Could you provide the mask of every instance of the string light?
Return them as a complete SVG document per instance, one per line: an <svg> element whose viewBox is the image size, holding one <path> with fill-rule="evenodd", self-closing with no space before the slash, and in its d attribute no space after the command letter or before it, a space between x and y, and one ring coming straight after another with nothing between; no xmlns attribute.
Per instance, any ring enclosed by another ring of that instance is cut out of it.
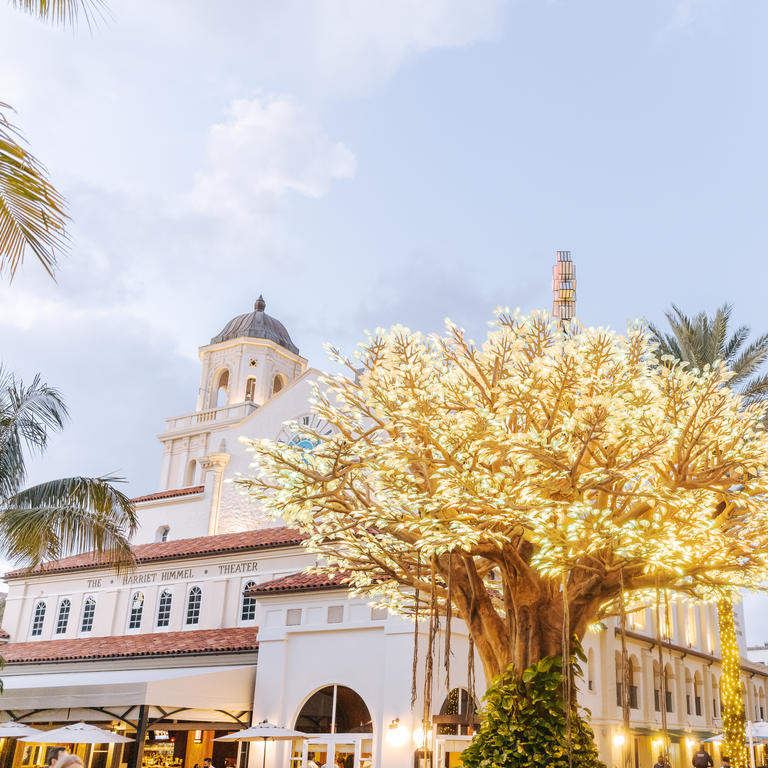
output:
<svg viewBox="0 0 768 768"><path fill-rule="evenodd" d="M721 670L720 687L723 727L723 753L730 755L734 768L748 768L748 754L746 744L745 708L740 675L740 656L735 625L733 606L729 600L723 599L718 602L718 614L721 650Z"/></svg>

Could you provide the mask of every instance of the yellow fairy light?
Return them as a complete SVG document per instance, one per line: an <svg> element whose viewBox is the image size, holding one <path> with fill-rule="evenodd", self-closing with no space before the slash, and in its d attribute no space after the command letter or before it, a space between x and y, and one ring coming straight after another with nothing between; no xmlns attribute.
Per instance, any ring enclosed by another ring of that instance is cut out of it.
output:
<svg viewBox="0 0 768 768"><path fill-rule="evenodd" d="M734 768L748 768L748 755L746 744L745 706L742 691L740 672L740 657L734 619L733 605L729 600L723 599L717 602L721 652L721 671L720 688L722 704L723 736L723 753L730 755Z"/></svg>

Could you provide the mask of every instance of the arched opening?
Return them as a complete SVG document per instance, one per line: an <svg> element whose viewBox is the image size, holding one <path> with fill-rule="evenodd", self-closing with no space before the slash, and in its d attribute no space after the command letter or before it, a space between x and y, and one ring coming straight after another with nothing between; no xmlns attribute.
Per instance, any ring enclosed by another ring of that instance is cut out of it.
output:
<svg viewBox="0 0 768 768"><path fill-rule="evenodd" d="M41 636L43 628L46 610L46 606L45 602L41 601L35 605L31 630L31 636L35 637L37 636Z"/></svg>
<svg viewBox="0 0 768 768"><path fill-rule="evenodd" d="M71 607L71 601L67 598L60 601L56 625L55 634L62 634L66 633Z"/></svg>
<svg viewBox="0 0 768 768"><path fill-rule="evenodd" d="M661 688L662 686L660 670L658 662L654 659L653 664L653 675L654 697L654 709L657 713L661 711Z"/></svg>
<svg viewBox="0 0 768 768"><path fill-rule="evenodd" d="M245 397L245 401L251 402L255 400L256 394L256 385L257 381L256 377L248 377L246 382Z"/></svg>
<svg viewBox="0 0 768 768"><path fill-rule="evenodd" d="M304 766L310 759L318 766L343 766L347 768L367 768L373 763L373 732L371 715L364 701L354 690L342 685L329 685L315 692L305 701L295 720L295 729L311 735L301 750L295 750L293 756L294 761Z"/></svg>
<svg viewBox="0 0 768 768"><path fill-rule="evenodd" d="M754 720L759 720L759 713L758 698L757 687L753 685L753 694L752 698L754 711Z"/></svg>
<svg viewBox="0 0 768 768"><path fill-rule="evenodd" d="M440 718L445 716L457 722L439 723L437 731L438 735L468 735L472 732L477 704L465 688L453 688L444 700L439 712Z"/></svg>
<svg viewBox="0 0 768 768"><path fill-rule="evenodd" d="M229 370L225 368L213 377L214 385L210 393L209 408L219 408L224 407L227 403L229 380Z"/></svg>
<svg viewBox="0 0 768 768"><path fill-rule="evenodd" d="M163 525L158 528L156 532L155 541L158 542L164 542L168 541L170 528L168 525Z"/></svg>
<svg viewBox="0 0 768 768"><path fill-rule="evenodd" d="M697 670L694 674L693 680L694 692L694 714L699 717L701 717L703 713L702 707L703 685L703 681L701 673Z"/></svg>
<svg viewBox="0 0 768 768"><path fill-rule="evenodd" d="M283 376L279 374L274 376L272 387L272 391L271 394L274 395L283 389L285 382Z"/></svg>
<svg viewBox="0 0 768 768"><path fill-rule="evenodd" d="M765 719L765 692L763 687L761 686L758 691L758 699L759 721L763 722Z"/></svg>
<svg viewBox="0 0 768 768"><path fill-rule="evenodd" d="M670 713L674 711L674 691L675 679L671 665L666 665L664 671L665 693L665 704L666 712Z"/></svg>
<svg viewBox="0 0 768 768"><path fill-rule="evenodd" d="M89 596L84 602L81 620L80 633L87 633L92 632L95 615L96 602L94 597Z"/></svg>
<svg viewBox="0 0 768 768"><path fill-rule="evenodd" d="M372 721L368 708L360 695L350 688L340 685L329 685L317 691L309 697L296 718L295 729L301 732L316 734L338 734L372 733Z"/></svg>
<svg viewBox="0 0 768 768"><path fill-rule="evenodd" d="M202 592L200 587L195 586L190 589L188 596L186 614L185 625L194 625L199 624L200 616Z"/></svg>
<svg viewBox="0 0 768 768"><path fill-rule="evenodd" d="M720 716L721 706L721 695L719 681L717 678L713 677L712 682L712 689L713 693L712 708L713 716L716 718Z"/></svg>
<svg viewBox="0 0 768 768"><path fill-rule="evenodd" d="M197 468L197 463L196 459L191 459L188 463L185 471L184 482L184 487L189 487L195 485L195 480Z"/></svg>
<svg viewBox="0 0 768 768"><path fill-rule="evenodd" d="M161 593L158 604L157 623L157 627L161 628L169 626L171 613L172 601L172 594L170 590L164 589Z"/></svg>
<svg viewBox="0 0 768 768"><path fill-rule="evenodd" d="M133 594L131 601L128 628L130 630L140 629L144 602L144 594L138 591Z"/></svg>
<svg viewBox="0 0 768 768"><path fill-rule="evenodd" d="M627 690L628 702L630 709L638 709L639 703L638 688L636 682L639 678L639 663L634 655L628 658L627 675ZM624 670L622 660L622 655L619 651L615 651L616 694L617 707L623 708L625 701L624 682Z"/></svg>
<svg viewBox="0 0 768 768"><path fill-rule="evenodd" d="M247 594L250 589L256 586L256 581L249 581L244 585L240 619L244 622L254 621L256 617L256 599L253 597Z"/></svg>

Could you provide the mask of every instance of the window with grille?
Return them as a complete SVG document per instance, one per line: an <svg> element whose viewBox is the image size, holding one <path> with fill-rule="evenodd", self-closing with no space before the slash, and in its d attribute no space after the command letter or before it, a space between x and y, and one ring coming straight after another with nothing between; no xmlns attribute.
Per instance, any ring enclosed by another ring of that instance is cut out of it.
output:
<svg viewBox="0 0 768 768"><path fill-rule="evenodd" d="M251 621L255 619L256 613L256 599L245 594L243 596L241 611L241 621ZM256 586L256 581L250 581L244 585L243 593Z"/></svg>
<svg viewBox="0 0 768 768"><path fill-rule="evenodd" d="M343 606L329 606L327 610L327 619L328 623L342 623L344 616L344 610Z"/></svg>
<svg viewBox="0 0 768 768"><path fill-rule="evenodd" d="M88 597L84 602L80 629L81 633L87 633L92 631L95 613L95 599L92 597Z"/></svg>
<svg viewBox="0 0 768 768"><path fill-rule="evenodd" d="M291 626L300 626L302 619L302 608L292 608L286 610L286 625Z"/></svg>
<svg viewBox="0 0 768 768"><path fill-rule="evenodd" d="M34 611L33 620L31 630L31 636L40 636L42 633L46 610L46 604L41 601L36 604Z"/></svg>
<svg viewBox="0 0 768 768"><path fill-rule="evenodd" d="M172 593L168 590L163 590L159 598L157 618L157 627L165 627L169 626L170 622L172 599Z"/></svg>
<svg viewBox="0 0 768 768"><path fill-rule="evenodd" d="M139 629L141 625L141 621L143 610L144 600L144 596L142 592L135 592L131 601L129 618L128 629Z"/></svg>
<svg viewBox="0 0 768 768"><path fill-rule="evenodd" d="M200 587L195 586L190 589L188 598L186 616L186 625L194 625L199 623L202 595Z"/></svg>
<svg viewBox="0 0 768 768"><path fill-rule="evenodd" d="M63 634L66 632L71 608L71 601L65 598L60 602L59 606L55 634Z"/></svg>

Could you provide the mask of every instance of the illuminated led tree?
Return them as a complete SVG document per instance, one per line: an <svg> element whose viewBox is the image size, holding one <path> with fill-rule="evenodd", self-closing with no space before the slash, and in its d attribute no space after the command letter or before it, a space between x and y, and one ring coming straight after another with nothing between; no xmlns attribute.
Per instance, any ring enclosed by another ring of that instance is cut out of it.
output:
<svg viewBox="0 0 768 768"><path fill-rule="evenodd" d="M507 709L485 710L494 727L481 728L465 765L541 766L535 743L518 749L522 731L513 723L501 731L498 723L538 712L543 719L566 711L569 731L550 735L546 753L549 766L574 765L596 765L595 751L584 746L585 730L578 714L545 678L572 638L581 639L590 623L617 611L623 590L628 599L661 589L714 601L736 587L758 585L768 574L768 482L760 470L768 455L760 405L747 406L727 385L729 373L718 365L696 373L673 363L660 367L648 331L633 326L626 335L556 323L543 313L523 318L501 313L483 346L477 347L453 326L444 337L424 337L399 327L368 338L355 361L339 360L349 367L349 375L329 376L314 400L314 411L335 428L332 434L306 433L317 446L310 452L267 441L254 442L256 476L242 482L256 498L288 522L309 532L308 546L325 557L329 571L345 571L357 592L405 614L437 612L463 618L483 665L486 681L497 679L488 701L503 702ZM508 705L543 693L552 698L545 712Z"/></svg>

